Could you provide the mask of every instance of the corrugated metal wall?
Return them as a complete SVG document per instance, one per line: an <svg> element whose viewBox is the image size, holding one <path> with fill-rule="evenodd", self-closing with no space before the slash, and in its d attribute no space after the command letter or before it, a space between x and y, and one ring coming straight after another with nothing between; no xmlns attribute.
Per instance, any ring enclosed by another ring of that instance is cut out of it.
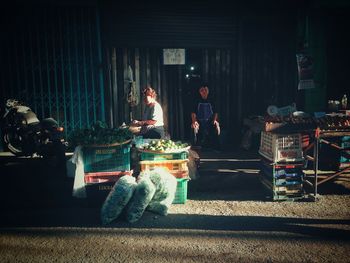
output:
<svg viewBox="0 0 350 263"><path fill-rule="evenodd" d="M295 102L297 92L297 71L295 59L296 33L296 25L295 14L292 10L280 12L279 10L241 10L233 8L227 9L222 7L209 8L204 5L198 8L191 6L187 9L182 7L168 8L159 5L139 11L146 6L140 5L130 10L121 8L117 17L107 14L114 12L111 6L105 16L106 43L119 52L118 57L125 63L119 65L122 72L128 64L133 65L134 61L139 61L139 75L144 76L137 86L141 89L148 83L152 84L161 94L160 99L166 113L168 130L173 138L189 138L189 116L191 99L193 99L193 86L200 83L188 83L184 77L188 64L184 66L162 66L162 49L171 47L184 48L200 53L200 70L201 79L209 82L211 93L214 97L217 104L221 123L224 130L230 136L229 142L239 142L243 118L252 115L263 115L268 105L273 104L280 106ZM129 116L121 101L117 112L119 123ZM128 62L122 59L125 55L129 58ZM143 109L137 108L138 113Z"/></svg>
<svg viewBox="0 0 350 263"><path fill-rule="evenodd" d="M39 118L52 117L56 119L65 127L66 135L74 129L89 125L98 119L103 121L105 117L103 75L101 46L99 34L100 30L98 13L96 7L66 6L49 7L45 6L27 6L13 6L2 18L2 28L6 30L1 45L1 70L2 100L9 98L16 98L28 104L37 114Z"/></svg>
<svg viewBox="0 0 350 263"><path fill-rule="evenodd" d="M99 119L104 121L105 115L110 124L117 125L130 120L130 108L126 102L128 66L132 66L137 87L140 91L146 84L150 84L159 92L159 99L164 109L167 128L172 137L181 139L189 137L189 117L190 105L199 82L189 82L185 77L188 65L166 66L162 65L162 48L185 48L190 54L197 53L201 79L209 82L211 94L217 103L222 126L232 140L238 142L243 118L253 114L263 114L267 106L272 103L283 105L293 102L296 97L296 81L295 44L296 31L295 12L287 7L276 10L272 8L243 8L241 4L234 7L214 2L204 3L198 1L170 6L163 3L137 3L123 3L103 2L100 7L102 11L100 24L96 5L86 6L73 5L49 7L37 7L19 10L10 10L7 15L2 17L2 23L6 31L4 35L6 40L1 42L1 73L1 98L15 97L28 102L41 118L51 116L59 120L65 127L68 132ZM135 118L140 117L143 109L141 104L131 109ZM103 46L99 41L99 30L101 30Z"/></svg>
<svg viewBox="0 0 350 263"><path fill-rule="evenodd" d="M133 78L136 83L136 87L140 93L145 86L149 84L156 89L161 100L165 99L165 97L162 93L164 89L161 89L161 66L160 56L161 54L157 48L114 48L107 49L109 68L108 74L109 86L106 103L111 105L110 110L108 114L110 122L115 126L120 125L124 122L130 122L130 112L133 112L133 119L140 119L142 110L143 110L142 98L140 95L140 100L137 106L130 108L127 102L127 97L129 90L129 82L128 69L130 65L133 72Z"/></svg>
<svg viewBox="0 0 350 263"><path fill-rule="evenodd" d="M240 26L239 49L239 77L242 78L241 88L242 94L242 113L257 114L266 108L271 103L278 105L283 105L291 103L295 100L297 92L297 68L295 56L296 54L296 22L294 14L278 13L271 14L267 13L259 17L253 16L246 16L241 18Z"/></svg>
<svg viewBox="0 0 350 263"><path fill-rule="evenodd" d="M108 42L114 46L123 47L211 47L228 47L236 39L237 25L237 9L233 8L229 9L215 1L190 1L186 2L178 1L171 2L157 1L136 1L134 2L127 2L122 4L110 2L110 4L104 6L104 12L103 12L105 36Z"/></svg>

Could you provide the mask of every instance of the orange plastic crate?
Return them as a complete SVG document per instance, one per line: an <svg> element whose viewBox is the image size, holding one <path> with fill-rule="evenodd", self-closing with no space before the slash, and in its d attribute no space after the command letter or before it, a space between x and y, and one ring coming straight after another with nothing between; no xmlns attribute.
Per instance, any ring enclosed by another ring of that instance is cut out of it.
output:
<svg viewBox="0 0 350 263"><path fill-rule="evenodd" d="M175 172L171 171L169 172L174 176L179 179L184 178L189 178L189 171L179 171Z"/></svg>
<svg viewBox="0 0 350 263"><path fill-rule="evenodd" d="M147 161L140 161L139 164L140 162L141 171L149 170L153 170L158 167L162 167L167 169L171 172L173 173L182 172L187 172L188 170L188 165L187 167L188 159L184 159L186 160L167 160Z"/></svg>

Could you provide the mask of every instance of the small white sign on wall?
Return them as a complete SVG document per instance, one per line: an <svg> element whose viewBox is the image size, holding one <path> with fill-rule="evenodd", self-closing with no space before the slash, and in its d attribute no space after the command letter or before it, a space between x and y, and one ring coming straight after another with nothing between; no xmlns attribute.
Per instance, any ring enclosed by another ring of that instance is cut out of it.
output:
<svg viewBox="0 0 350 263"><path fill-rule="evenodd" d="M184 65L185 63L185 49L163 49L163 64L166 65Z"/></svg>

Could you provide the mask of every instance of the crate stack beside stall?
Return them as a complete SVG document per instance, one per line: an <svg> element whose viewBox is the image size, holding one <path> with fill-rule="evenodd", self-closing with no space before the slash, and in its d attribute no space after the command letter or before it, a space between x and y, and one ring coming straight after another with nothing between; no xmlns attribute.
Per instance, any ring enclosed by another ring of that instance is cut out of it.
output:
<svg viewBox="0 0 350 263"><path fill-rule="evenodd" d="M139 149L140 153L140 161L139 163L141 172L149 170L150 171L154 170L157 167L162 167L167 169L170 173L176 177L177 181L177 187L173 204L184 204L187 200L187 194L189 177L188 162L188 148L185 148L167 152L168 151L160 152L155 150ZM159 140L152 140L153 142Z"/></svg>
<svg viewBox="0 0 350 263"><path fill-rule="evenodd" d="M267 186L270 191L273 200L287 200L291 201L304 198L304 189L303 185L304 177L303 168L304 164L304 160L302 148L302 135L299 133L281 134L277 134L270 132L263 131L261 134L261 141L259 151L260 156L261 154L261 169L260 173L262 182Z"/></svg>
<svg viewBox="0 0 350 263"><path fill-rule="evenodd" d="M343 136L341 139L341 147L343 152L344 153L340 155L340 162L339 167L340 169L344 169L350 167L350 136Z"/></svg>
<svg viewBox="0 0 350 263"><path fill-rule="evenodd" d="M133 172L130 168L130 155L131 139L123 143L117 143L109 145L95 145L83 146L82 150L84 171L84 179L87 196L91 201L102 201L108 194L116 182L123 176L132 176Z"/></svg>

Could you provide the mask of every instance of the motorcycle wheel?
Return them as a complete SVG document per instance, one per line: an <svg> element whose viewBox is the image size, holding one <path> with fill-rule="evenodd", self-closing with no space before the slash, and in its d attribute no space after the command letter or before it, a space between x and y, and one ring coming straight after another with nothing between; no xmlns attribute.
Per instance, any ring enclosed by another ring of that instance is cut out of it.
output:
<svg viewBox="0 0 350 263"><path fill-rule="evenodd" d="M19 156L23 156L25 155L22 148L22 137L17 135L18 134L6 133L5 132L3 139L4 137L4 141L7 147L14 155Z"/></svg>

